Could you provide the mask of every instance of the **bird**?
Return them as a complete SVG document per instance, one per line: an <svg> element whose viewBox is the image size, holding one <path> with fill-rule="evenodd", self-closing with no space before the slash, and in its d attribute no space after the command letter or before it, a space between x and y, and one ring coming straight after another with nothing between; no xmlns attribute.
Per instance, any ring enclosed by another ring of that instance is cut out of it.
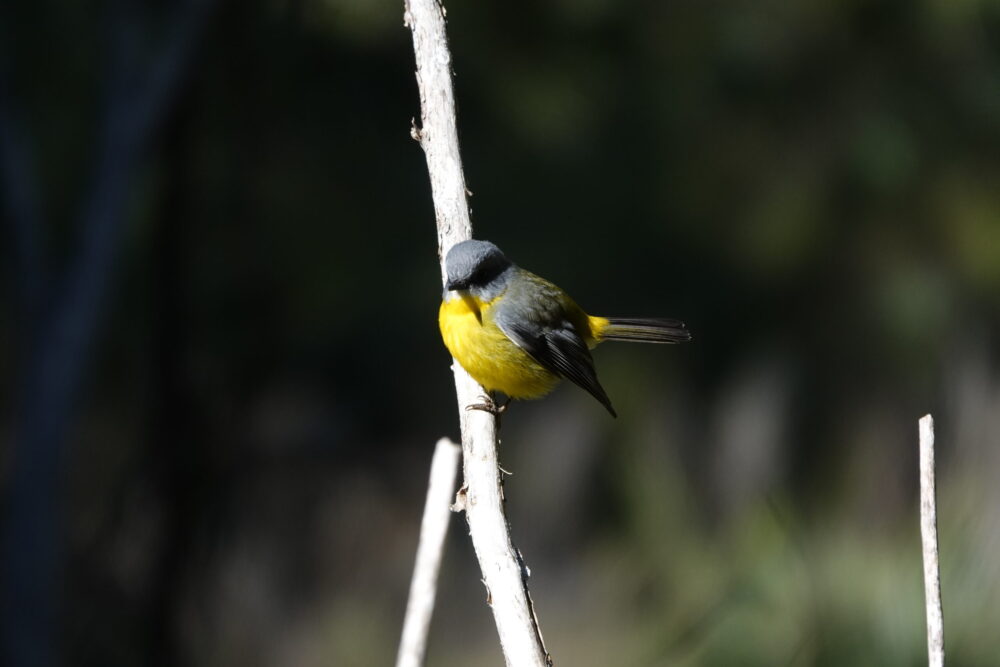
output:
<svg viewBox="0 0 1000 667"><path fill-rule="evenodd" d="M439 311L439 326L444 344L454 358L489 394L479 403L466 407L502 415L511 399L536 399L545 396L564 378L584 389L603 405L614 418L617 414L607 393L598 380L590 350L603 341L622 341L652 343L679 343L689 341L691 336L685 324L677 319L608 317L589 316L566 292L551 282L514 264L495 244L484 240L466 240L453 245L445 256L445 287ZM495 392L500 392L508 397L504 405L496 405Z"/></svg>

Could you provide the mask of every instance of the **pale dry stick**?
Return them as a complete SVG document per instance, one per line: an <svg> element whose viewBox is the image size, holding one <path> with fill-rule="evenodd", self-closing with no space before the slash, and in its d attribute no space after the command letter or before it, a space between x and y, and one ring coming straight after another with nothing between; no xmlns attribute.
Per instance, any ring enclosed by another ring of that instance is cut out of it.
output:
<svg viewBox="0 0 1000 667"><path fill-rule="evenodd" d="M940 579L935 488L934 422L932 416L928 414L919 420L920 505L927 626L929 667L944 667L944 642Z"/></svg>
<svg viewBox="0 0 1000 667"><path fill-rule="evenodd" d="M396 667L421 667L424 663L428 632L435 602L437 581L444 550L445 539L451 514L450 506L455 488L455 479L461 452L460 446L445 437L437 442L433 456L416 557L399 649L397 656Z"/></svg>
<svg viewBox="0 0 1000 667"><path fill-rule="evenodd" d="M539 667L550 664L526 585L527 571L511 541L504 509L497 450L498 444L496 418L485 412L465 408L480 401L484 390L453 360L462 436L464 485L456 501L456 509L464 509L507 665L519 667ZM412 135L423 148L427 163L437 224L438 247L443 284L445 275L444 258L452 245L472 237L466 187L460 159L452 84L451 59L445 31L444 8L437 0L404 0L404 22L412 32L421 105L421 124L413 126Z"/></svg>

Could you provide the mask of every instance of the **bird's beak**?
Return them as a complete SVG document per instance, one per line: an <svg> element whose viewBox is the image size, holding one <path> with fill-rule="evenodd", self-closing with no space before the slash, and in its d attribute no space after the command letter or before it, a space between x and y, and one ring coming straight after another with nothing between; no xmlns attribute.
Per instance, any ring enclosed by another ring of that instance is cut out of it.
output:
<svg viewBox="0 0 1000 667"><path fill-rule="evenodd" d="M455 280L448 280L445 286L447 290L452 291L463 289L467 286L463 282Z"/></svg>

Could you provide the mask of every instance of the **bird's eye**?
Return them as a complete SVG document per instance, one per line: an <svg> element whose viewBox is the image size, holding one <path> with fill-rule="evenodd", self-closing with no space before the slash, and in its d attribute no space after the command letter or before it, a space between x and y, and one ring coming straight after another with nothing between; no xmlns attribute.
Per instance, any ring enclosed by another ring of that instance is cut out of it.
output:
<svg viewBox="0 0 1000 667"><path fill-rule="evenodd" d="M476 285L486 285L502 273L508 264L500 259L494 260L488 259L479 264L470 276L469 283Z"/></svg>

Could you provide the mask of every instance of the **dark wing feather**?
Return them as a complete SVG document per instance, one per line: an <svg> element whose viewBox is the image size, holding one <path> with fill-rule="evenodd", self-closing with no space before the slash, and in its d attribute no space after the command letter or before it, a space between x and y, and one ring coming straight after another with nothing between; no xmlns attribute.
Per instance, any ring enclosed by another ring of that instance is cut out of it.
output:
<svg viewBox="0 0 1000 667"><path fill-rule="evenodd" d="M498 324L503 332L517 345L544 367L553 372L570 380L588 392L604 405L613 417L617 417L609 398L597 378L592 359L587 346L570 323L563 321L558 327L540 326L536 323L525 324L500 320Z"/></svg>

